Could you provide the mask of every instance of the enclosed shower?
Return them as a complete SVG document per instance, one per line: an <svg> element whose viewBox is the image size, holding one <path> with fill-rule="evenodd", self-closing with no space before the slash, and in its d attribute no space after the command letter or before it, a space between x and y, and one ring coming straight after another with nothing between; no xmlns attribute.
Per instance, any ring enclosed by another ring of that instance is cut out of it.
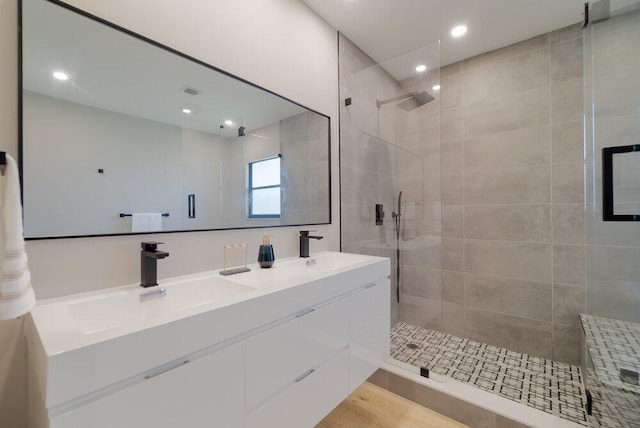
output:
<svg viewBox="0 0 640 428"><path fill-rule="evenodd" d="M638 222L602 221L602 147L636 145L640 143L640 79L639 1L592 21L584 30L581 22L450 64L442 64L439 41L382 62L376 62L343 35L339 36L342 251L389 257L391 264L392 363L419 367L579 425L588 425L587 402L583 381L580 313L639 323L640 287L638 280ZM619 185L616 208L623 214L638 214L637 158L613 159L619 173L613 177ZM376 224L376 203L383 206L382 224ZM625 426L608 421L601 411L598 417L603 426Z"/></svg>

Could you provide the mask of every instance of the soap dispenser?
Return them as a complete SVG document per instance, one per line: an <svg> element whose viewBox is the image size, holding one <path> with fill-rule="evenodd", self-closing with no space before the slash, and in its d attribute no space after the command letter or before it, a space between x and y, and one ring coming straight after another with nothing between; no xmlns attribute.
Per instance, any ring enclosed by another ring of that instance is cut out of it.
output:
<svg viewBox="0 0 640 428"><path fill-rule="evenodd" d="M270 243L270 235L264 235L262 244L259 248L258 259L258 263L261 268L269 268L273 265L275 258L274 254L273 247Z"/></svg>

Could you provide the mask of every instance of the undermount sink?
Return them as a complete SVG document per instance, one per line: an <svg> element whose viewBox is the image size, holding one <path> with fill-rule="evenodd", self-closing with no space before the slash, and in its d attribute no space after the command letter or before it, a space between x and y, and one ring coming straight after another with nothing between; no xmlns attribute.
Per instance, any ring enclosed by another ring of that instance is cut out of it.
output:
<svg viewBox="0 0 640 428"><path fill-rule="evenodd" d="M79 301L67 303L66 308L78 324L81 331L87 334L94 333L123 325L131 322L160 317L177 311L247 293L256 290L251 287L234 283L216 276L186 280L147 288L133 287L123 290Z"/></svg>
<svg viewBox="0 0 640 428"><path fill-rule="evenodd" d="M323 273L344 268L366 261L371 258L365 255L346 253L337 253L331 252L329 253L321 253L305 258L301 258L283 263L283 267L292 268L298 270L305 270L311 272Z"/></svg>

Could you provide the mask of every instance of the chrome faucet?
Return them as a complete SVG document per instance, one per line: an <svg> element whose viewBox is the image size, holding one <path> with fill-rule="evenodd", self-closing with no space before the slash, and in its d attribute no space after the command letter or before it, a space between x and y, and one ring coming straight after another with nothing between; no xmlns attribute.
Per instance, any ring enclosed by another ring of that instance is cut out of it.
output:
<svg viewBox="0 0 640 428"><path fill-rule="evenodd" d="M313 236L308 234L312 231L301 230L299 239L300 247L300 257L305 257L303 258L309 257L309 239L315 239L319 240L323 239L323 236Z"/></svg>
<svg viewBox="0 0 640 428"><path fill-rule="evenodd" d="M157 260L165 258L169 256L169 253L164 251L158 251L157 248L158 244L164 244L160 242L142 242L141 245L142 250L141 253L141 281L140 286L145 287L149 287L158 285L157 280Z"/></svg>

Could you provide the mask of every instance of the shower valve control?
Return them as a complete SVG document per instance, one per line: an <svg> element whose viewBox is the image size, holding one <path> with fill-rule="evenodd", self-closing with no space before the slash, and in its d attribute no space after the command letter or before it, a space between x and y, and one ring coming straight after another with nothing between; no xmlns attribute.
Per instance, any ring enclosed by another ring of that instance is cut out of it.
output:
<svg viewBox="0 0 640 428"><path fill-rule="evenodd" d="M375 224L378 225L383 225L384 214L383 205L381 204L376 204L375 207Z"/></svg>

